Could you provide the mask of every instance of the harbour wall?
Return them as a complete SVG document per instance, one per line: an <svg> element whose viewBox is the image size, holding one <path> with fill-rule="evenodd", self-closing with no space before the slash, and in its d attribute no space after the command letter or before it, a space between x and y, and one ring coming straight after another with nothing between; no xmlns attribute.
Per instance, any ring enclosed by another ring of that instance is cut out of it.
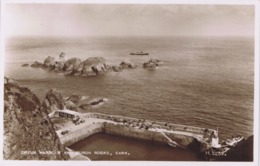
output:
<svg viewBox="0 0 260 166"><path fill-rule="evenodd" d="M156 131L141 129L122 125L122 124L103 122L93 124L89 124L77 130L64 135L60 138L61 142L64 146L69 146L78 142L79 141L84 139L93 134L103 132L107 134L108 134L127 137L140 139L149 141L153 141L163 143L168 143L169 141L160 132ZM190 145L194 140L195 138L191 136L184 135L172 133L166 133L169 138L176 142L180 145L186 147Z"/></svg>
<svg viewBox="0 0 260 166"><path fill-rule="evenodd" d="M169 141L168 139L161 134L161 132L135 128L134 127L130 127L119 124L113 124L104 122L104 132L108 134L122 136L140 139L151 141L153 141L163 143L168 143ZM184 135L172 133L166 133L166 135L183 147L187 147L189 145L193 142L195 138L191 136Z"/></svg>
<svg viewBox="0 0 260 166"><path fill-rule="evenodd" d="M204 130L208 130L209 133L211 133L216 130L212 129L211 129L199 127L185 125L177 124L162 122L157 121L145 120L146 123L150 123L151 125L153 122L153 126L159 128L163 129L181 131L188 132L196 134L204 134ZM92 117L100 119L110 120L116 122L120 122L124 121L131 122L136 122L140 120L140 119L128 117L116 115L110 115L99 113L85 113L84 116L87 117Z"/></svg>
<svg viewBox="0 0 260 166"><path fill-rule="evenodd" d="M86 138L91 135L96 133L103 132L104 130L104 124L102 123L94 123L96 124L91 124L84 126L78 130L71 132L67 133L69 134L64 135L61 137L60 138L61 143L65 146L69 146L77 142Z"/></svg>

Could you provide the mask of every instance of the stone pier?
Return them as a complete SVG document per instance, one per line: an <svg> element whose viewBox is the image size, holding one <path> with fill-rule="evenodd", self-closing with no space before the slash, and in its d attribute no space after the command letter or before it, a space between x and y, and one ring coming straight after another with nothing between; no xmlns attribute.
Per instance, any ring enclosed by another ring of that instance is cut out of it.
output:
<svg viewBox="0 0 260 166"><path fill-rule="evenodd" d="M175 124L167 123L167 125L163 122L154 122L147 120L142 119L142 120L134 118L113 115L109 115L97 113L86 113L80 115L84 122L77 125L73 124L72 121L68 120L67 124L63 127L56 131L61 141L65 146L69 146L77 142L86 138L91 135L96 133L103 132L109 134L128 137L146 140L169 144L170 142L175 144L180 147L184 148L188 148L193 142L198 142L207 146L209 138L205 137L205 130L210 134L211 133L216 132L216 130L209 129L190 126ZM61 132L67 131L65 134Z"/></svg>

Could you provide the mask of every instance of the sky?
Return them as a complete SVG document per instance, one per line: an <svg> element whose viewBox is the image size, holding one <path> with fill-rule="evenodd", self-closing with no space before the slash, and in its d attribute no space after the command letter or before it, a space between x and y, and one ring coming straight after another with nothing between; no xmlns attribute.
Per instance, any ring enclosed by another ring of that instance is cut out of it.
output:
<svg viewBox="0 0 260 166"><path fill-rule="evenodd" d="M254 36L254 6L246 5L192 5L186 4L182 5L172 4L158 4L154 5L150 4L126 4L122 5L118 4L6 4L5 19L6 36L59 36L66 37L89 36Z"/></svg>

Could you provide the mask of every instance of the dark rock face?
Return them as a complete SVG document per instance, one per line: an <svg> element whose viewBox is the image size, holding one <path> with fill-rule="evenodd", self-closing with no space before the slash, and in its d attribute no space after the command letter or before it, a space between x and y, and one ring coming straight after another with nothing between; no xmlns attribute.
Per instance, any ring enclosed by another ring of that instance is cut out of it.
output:
<svg viewBox="0 0 260 166"><path fill-rule="evenodd" d="M78 106L78 104L81 100L82 98L82 96L76 95L72 95L66 99L65 104L66 108L72 110L77 110Z"/></svg>
<svg viewBox="0 0 260 166"><path fill-rule="evenodd" d="M47 92L46 96L42 104L42 107L48 111L48 113L49 113L55 110L60 109L64 109L64 100L60 92L56 91L55 89L51 89L51 90Z"/></svg>
<svg viewBox="0 0 260 166"><path fill-rule="evenodd" d="M65 160L70 157L65 153L65 149L60 142L58 137L48 116L46 109L42 107L40 102L36 95L34 94L27 88L20 87L16 82L6 78L4 80L4 144L3 148L4 152L3 157L7 160ZM47 151L58 152L54 154L45 154L41 153Z"/></svg>
<svg viewBox="0 0 260 166"><path fill-rule="evenodd" d="M149 61L144 63L143 66L144 68L149 69L154 69L158 67L158 66L163 62L157 59L150 59Z"/></svg>
<svg viewBox="0 0 260 166"><path fill-rule="evenodd" d="M245 141L238 145L231 151L230 152L228 155L228 157L224 160L229 161L253 161L253 135L249 137L245 140Z"/></svg>

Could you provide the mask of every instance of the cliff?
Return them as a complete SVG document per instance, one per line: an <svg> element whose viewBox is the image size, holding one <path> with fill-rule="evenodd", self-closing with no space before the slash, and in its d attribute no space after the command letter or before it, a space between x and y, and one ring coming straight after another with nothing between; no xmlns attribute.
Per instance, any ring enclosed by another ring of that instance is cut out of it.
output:
<svg viewBox="0 0 260 166"><path fill-rule="evenodd" d="M253 139L254 136L253 135L249 137L243 142L239 145L237 146L231 151L226 159L226 161L253 161L254 142Z"/></svg>
<svg viewBox="0 0 260 166"><path fill-rule="evenodd" d="M3 148L4 152L3 157L7 160L64 160L69 159L69 155L65 154L65 149L62 145L54 129L51 121L48 116L48 106L43 107L38 97L27 88L23 87L20 87L18 83L8 78L4 78L4 144Z"/></svg>

